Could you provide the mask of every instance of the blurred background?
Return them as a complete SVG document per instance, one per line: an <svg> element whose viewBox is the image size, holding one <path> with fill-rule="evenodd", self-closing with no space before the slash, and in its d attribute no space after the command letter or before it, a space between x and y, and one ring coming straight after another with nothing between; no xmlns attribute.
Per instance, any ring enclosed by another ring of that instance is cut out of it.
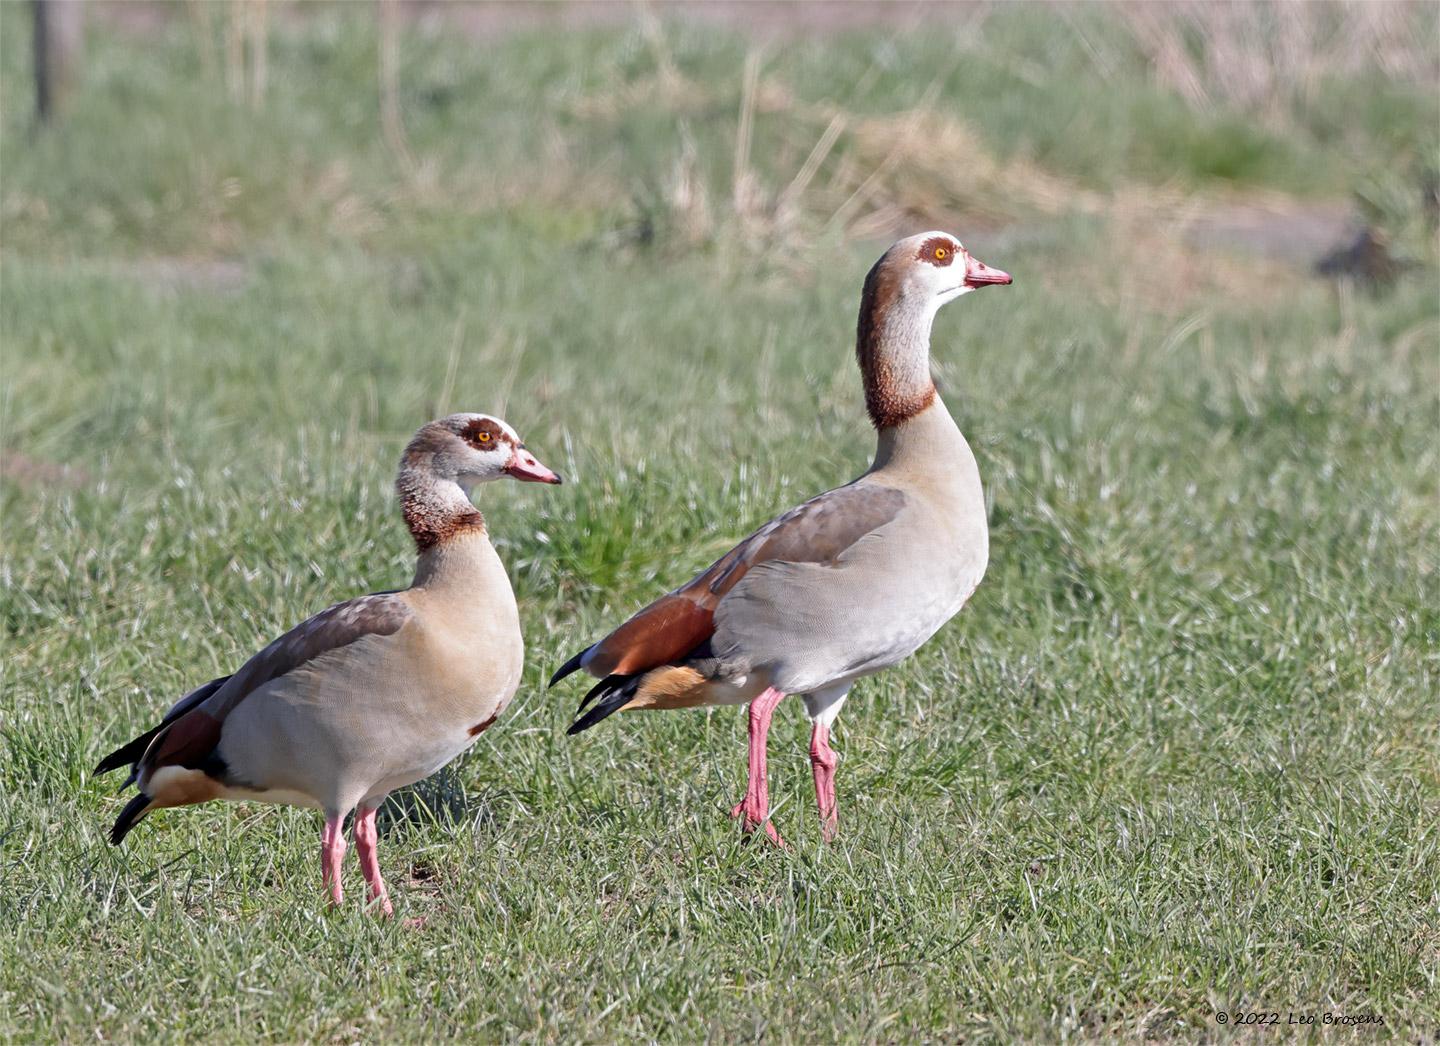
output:
<svg viewBox="0 0 1440 1046"><path fill-rule="evenodd" d="M1397 3L950 4L946 3L453 3L412 0L328 4L257 0L164 3L39 0L33 37L26 9L6 9L4 222L11 249L86 254L142 249L160 270L188 254L192 280L242 278L220 264L286 236L377 248L440 216L452 234L500 214L548 215L566 242L606 250L742 249L772 258L829 235L875 239L929 224L1032 240L1058 220L1082 216L1113 218L1139 251L1146 236L1172 240L1185 254L1312 267L1382 285L1427 259L1437 212L1435 7Z"/></svg>
<svg viewBox="0 0 1440 1046"><path fill-rule="evenodd" d="M93 2L0 3L0 640L0 926L0 1037L411 1038L458 1032L535 1039L932 1038L1195 1037L1223 1005L1369 1007L1403 1029L1437 1027L1438 580L1440 9L1435 3L783 3ZM946 308L934 328L936 379L977 454L991 505L991 571L969 607L907 666L865 683L841 722L842 843L826 850L813 838L798 716L773 735L772 795L797 857L745 848L724 816L739 782L742 722L720 713L628 719L577 744L561 735L573 699L540 686L559 659L777 512L866 468L871 446L852 352L863 274L896 236L948 229L1016 281ZM311 612L350 594L405 584L413 557L389 489L403 441L426 419L457 409L501 412L570 483L556 490L486 489L480 500L520 596L531 660L512 711L460 765L381 812L399 902L444 932L399 938L311 910L313 827L307 813L228 807L152 817L119 853L102 845L116 803L84 771L173 699Z"/></svg>

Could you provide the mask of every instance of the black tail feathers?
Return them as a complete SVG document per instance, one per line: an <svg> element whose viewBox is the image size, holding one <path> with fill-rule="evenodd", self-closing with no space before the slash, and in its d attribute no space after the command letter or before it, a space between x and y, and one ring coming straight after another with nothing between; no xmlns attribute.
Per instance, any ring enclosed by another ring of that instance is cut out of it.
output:
<svg viewBox="0 0 1440 1046"><path fill-rule="evenodd" d="M147 813L152 801L150 797L142 793L132 798L123 809L117 818L110 832L110 843L119 846L132 827Z"/></svg>
<svg viewBox="0 0 1440 1046"><path fill-rule="evenodd" d="M566 730L569 736L586 730L626 705L634 696L644 673L625 675L613 675L605 677L589 691L581 702L577 712L585 712ZM586 713L586 706L596 702Z"/></svg>
<svg viewBox="0 0 1440 1046"><path fill-rule="evenodd" d="M100 775L122 767L130 767L130 774L120 789L122 791L137 780L138 763L155 737L166 727L164 723L139 736L103 758L94 770L95 775ZM119 845L131 829L147 812L152 801L150 797L142 793L131 798L116 819L109 836L112 845Z"/></svg>
<svg viewBox="0 0 1440 1046"><path fill-rule="evenodd" d="M140 735L103 758L93 772L98 775L125 766L133 766L139 762L156 736L170 724L202 703L219 690L231 677L225 676L214 679L191 691L170 709L158 725Z"/></svg>
<svg viewBox="0 0 1440 1046"><path fill-rule="evenodd" d="M164 727L162 723L132 740L104 757L93 771L96 776L117 769L138 763L152 741Z"/></svg>
<svg viewBox="0 0 1440 1046"><path fill-rule="evenodd" d="M587 647L573 656L560 667L550 678L547 688L553 687L557 683L580 668L582 660L590 648Z"/></svg>

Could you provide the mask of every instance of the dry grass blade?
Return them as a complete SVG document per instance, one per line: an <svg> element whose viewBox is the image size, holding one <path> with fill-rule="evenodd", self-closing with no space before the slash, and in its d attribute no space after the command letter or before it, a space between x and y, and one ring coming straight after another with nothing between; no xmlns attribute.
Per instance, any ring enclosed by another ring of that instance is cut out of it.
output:
<svg viewBox="0 0 1440 1046"><path fill-rule="evenodd" d="M1383 0L1302 3L1250 0L1216 3L1205 0L1175 0L1171 3L1129 3L1118 6L1134 39L1149 58L1157 80L1201 108L1224 102L1279 119L1297 99L1311 100L1326 77L1357 76L1376 69L1395 79L1432 85L1440 78L1440 58L1434 40L1434 6Z"/></svg>
<svg viewBox="0 0 1440 1046"><path fill-rule="evenodd" d="M744 225L753 227L759 217L760 202L760 190L758 178L750 166L750 152L753 138L756 97L762 58L761 49L753 49L747 56L743 72L741 97L732 170L732 192L731 203L734 214Z"/></svg>
<svg viewBox="0 0 1440 1046"><path fill-rule="evenodd" d="M407 175L413 176L417 169L416 160L410 148L403 121L399 98L400 32L401 28L399 0L380 0L379 8L380 20L378 67L378 85L382 133L387 145Z"/></svg>
<svg viewBox="0 0 1440 1046"><path fill-rule="evenodd" d="M803 195L847 126L848 119L845 114L837 112L831 119L792 181L780 195L777 201L776 210L778 214L785 215Z"/></svg>

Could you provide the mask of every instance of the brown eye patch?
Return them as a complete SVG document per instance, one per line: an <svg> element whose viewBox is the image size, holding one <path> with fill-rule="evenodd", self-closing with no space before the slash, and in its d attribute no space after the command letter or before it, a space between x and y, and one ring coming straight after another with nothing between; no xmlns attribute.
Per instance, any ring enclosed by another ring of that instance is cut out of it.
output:
<svg viewBox="0 0 1440 1046"><path fill-rule="evenodd" d="M502 443L512 443L510 436L491 418L480 418L468 422L460 434L469 444L478 449L485 450L492 449Z"/></svg>
<svg viewBox="0 0 1440 1046"><path fill-rule="evenodd" d="M932 237L921 244L917 259L939 267L945 267L951 265L959 251L958 245L948 238L942 237Z"/></svg>

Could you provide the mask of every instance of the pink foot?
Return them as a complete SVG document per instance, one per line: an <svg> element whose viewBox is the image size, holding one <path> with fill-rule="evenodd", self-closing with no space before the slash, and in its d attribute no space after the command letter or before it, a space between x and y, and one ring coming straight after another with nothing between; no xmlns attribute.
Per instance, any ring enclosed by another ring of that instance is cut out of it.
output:
<svg viewBox="0 0 1440 1046"><path fill-rule="evenodd" d="M322 833L322 870L324 886L330 893L333 903L337 906L343 904L344 896L342 880L342 867L347 848L342 829L343 814L331 816L327 816Z"/></svg>
<svg viewBox="0 0 1440 1046"><path fill-rule="evenodd" d="M378 902L380 910L387 916L393 915L393 908L388 896L388 892L380 871L377 851L378 835L375 822L376 809L362 807L355 812L354 833L363 875L368 886L371 904Z"/></svg>
<svg viewBox="0 0 1440 1046"><path fill-rule="evenodd" d="M838 829L838 820L834 776L838 758L828 744L828 726L818 723L813 727L810 754L817 804L821 820L823 838L827 841L833 841Z"/></svg>
<svg viewBox="0 0 1440 1046"><path fill-rule="evenodd" d="M766 759L766 745L769 727L774 710L786 695L772 688L768 688L753 700L749 707L748 783L745 798L730 811L731 818L743 818L743 827L748 833L763 825L768 839L778 847L788 846L769 819L768 789Z"/></svg>
<svg viewBox="0 0 1440 1046"><path fill-rule="evenodd" d="M763 824L768 840L782 848L788 848L788 844L783 838L773 824L768 819L768 811L763 809L747 809L747 799L742 801L732 808L729 815L732 819L744 818L743 828L747 832L752 832Z"/></svg>

